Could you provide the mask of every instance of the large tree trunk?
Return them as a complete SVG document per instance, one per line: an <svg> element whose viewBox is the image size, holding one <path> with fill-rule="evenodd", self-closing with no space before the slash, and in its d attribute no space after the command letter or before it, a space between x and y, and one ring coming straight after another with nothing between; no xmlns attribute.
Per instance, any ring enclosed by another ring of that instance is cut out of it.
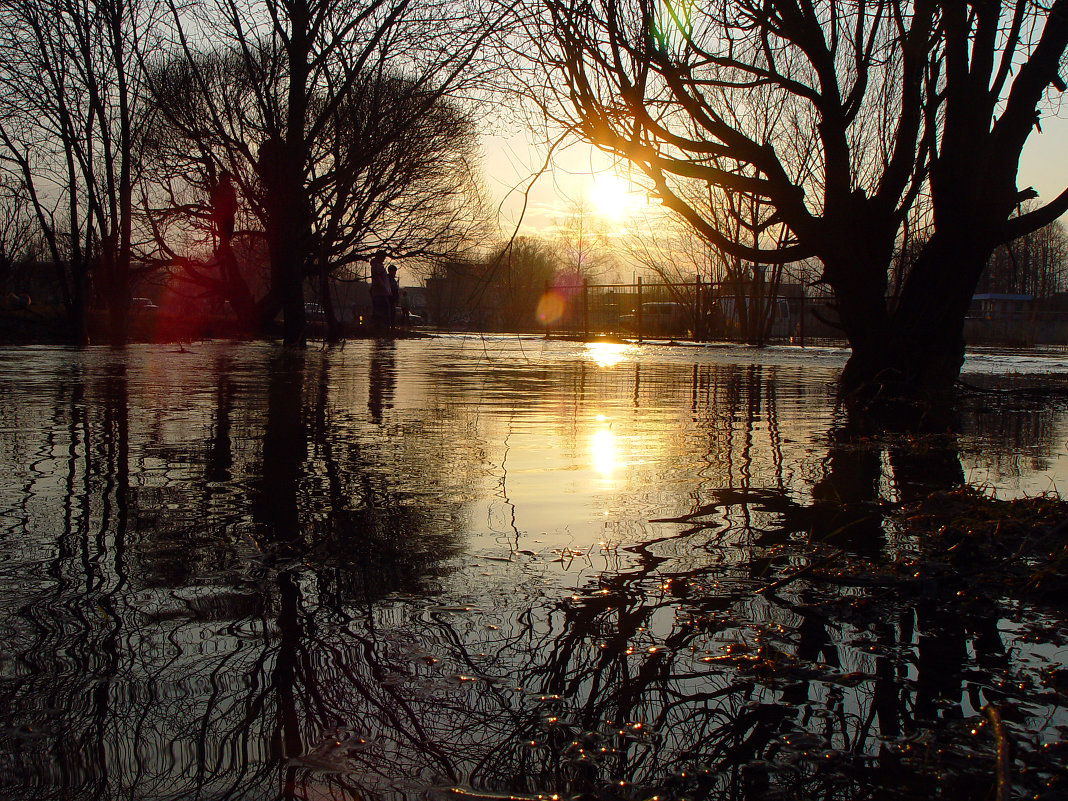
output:
<svg viewBox="0 0 1068 801"><path fill-rule="evenodd" d="M319 254L319 270L320 292L326 327L325 338L328 343L335 344L341 342L343 338L343 326L340 320L338 311L335 307L330 281L329 270L321 253Z"/></svg>
<svg viewBox="0 0 1068 801"><path fill-rule="evenodd" d="M956 225L948 231L936 232L924 247L905 282L893 320L895 336L900 348L900 394L911 397L936 397L948 394L958 379L965 355L964 324L976 286L995 245L974 232L970 236Z"/></svg>
<svg viewBox="0 0 1068 801"><path fill-rule="evenodd" d="M849 341L851 354L840 379L841 392L846 398L880 391L878 387L894 368L897 350L886 308L885 281L865 270L865 275L854 276L852 281L833 284L841 324Z"/></svg>
<svg viewBox="0 0 1068 801"><path fill-rule="evenodd" d="M834 291L840 323L850 345L851 355L841 377L841 392L846 397L866 394L879 384L895 364L897 349L886 304L888 266L893 254L893 230L888 220L871 219L868 225L842 226L828 236L834 237L823 257L824 277Z"/></svg>
<svg viewBox="0 0 1068 801"><path fill-rule="evenodd" d="M301 345L304 341L305 316L303 298L303 269L306 259L306 238L302 235L307 226L306 204L301 202L305 189L300 165L304 160L295 160L290 143L277 139L271 139L262 146L260 152L260 174L265 186L266 223L271 281L270 295L261 303L263 322L269 323L281 309L283 316L283 338L286 345Z"/></svg>
<svg viewBox="0 0 1068 801"><path fill-rule="evenodd" d="M853 303L863 335L859 340L852 340L853 353L843 374L843 388L846 394L864 402L882 399L913 401L945 399L958 380L965 356L964 324L975 289L997 241L981 232L996 228L997 220L980 216L979 210L960 205L955 213L943 216L942 225L925 245L906 278L895 309L878 325L864 324L865 315L876 320L877 309L866 309L858 302Z"/></svg>
<svg viewBox="0 0 1068 801"><path fill-rule="evenodd" d="M943 6L947 90L941 112L944 116L936 156L930 170L930 186L934 215L934 231L907 276L893 317L885 381L875 381L881 391L899 398L929 398L948 395L958 379L965 355L964 323L976 286L996 246L1038 227L1064 210L1068 195L1062 195L1042 212L1012 219L1026 193L1018 192L1017 179L1020 155L1038 117L1035 112L1049 84L1056 81L1058 67L1068 41L1067 0L1056 0L1043 27L1040 41L1016 70L1007 94L1003 87L1009 71L1001 64L1000 40L994 34L1004 9L997 4L947 4ZM997 103L1005 105L998 115Z"/></svg>
<svg viewBox="0 0 1068 801"><path fill-rule="evenodd" d="M305 314L303 292L304 269L310 254L310 205L308 201L304 170L307 163L306 129L309 101L310 57L313 37L310 31L311 13L307 0L297 0L286 7L292 31L286 46L289 69L285 126L285 160L282 171L284 179L282 199L285 209L281 253L284 275L280 275L284 321L284 341L286 345L304 345Z"/></svg>
<svg viewBox="0 0 1068 801"><path fill-rule="evenodd" d="M108 280L108 299L109 339L111 347L122 348L127 342L129 331L130 284L130 255L128 247L124 249L120 244L111 264L111 273Z"/></svg>
<svg viewBox="0 0 1068 801"><path fill-rule="evenodd" d="M864 329L862 338L851 340L852 354L842 374L841 387L844 397L862 404L944 400L957 381L964 360L965 344L963 336L964 322L978 277L985 259L980 256L947 255L948 246L940 244L925 250L915 265L892 317L882 308L884 323ZM866 307L875 320L880 311L870 304ZM858 302L853 310L862 318L864 309ZM839 303L844 309L849 306L840 298Z"/></svg>
<svg viewBox="0 0 1068 801"><path fill-rule="evenodd" d="M304 345L305 321L302 274L305 254L300 246L299 235L300 227L291 214L288 223L283 229L283 239L272 259L272 283L279 289L283 316L283 340L286 345Z"/></svg>

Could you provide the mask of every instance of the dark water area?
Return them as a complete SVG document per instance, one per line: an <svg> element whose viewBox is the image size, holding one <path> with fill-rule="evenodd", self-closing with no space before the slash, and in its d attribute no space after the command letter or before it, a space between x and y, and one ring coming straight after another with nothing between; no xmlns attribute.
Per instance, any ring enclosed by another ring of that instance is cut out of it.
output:
<svg viewBox="0 0 1068 801"><path fill-rule="evenodd" d="M0 799L58 799L837 798L993 797L997 743L982 709L995 704L1013 748L1012 797L1068 798L1068 635L1062 606L922 582L906 594L875 585L810 580L797 573L847 557L885 566L910 559L923 547L889 512L934 491L970 484L1007 499L1068 486L1068 411L1062 403L1011 390L1068 373L1068 360L990 354L971 357L964 377L975 385L946 434L922 440L854 433L835 401L833 380L845 357L836 350L680 348L444 337L292 352L269 344L220 342L89 350L37 347L0 350Z"/></svg>

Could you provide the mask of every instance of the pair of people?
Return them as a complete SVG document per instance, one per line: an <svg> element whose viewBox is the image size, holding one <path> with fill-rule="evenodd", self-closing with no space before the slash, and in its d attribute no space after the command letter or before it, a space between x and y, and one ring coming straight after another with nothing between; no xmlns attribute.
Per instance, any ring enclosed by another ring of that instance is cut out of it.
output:
<svg viewBox="0 0 1068 801"><path fill-rule="evenodd" d="M371 283L372 313L375 326L381 329L395 329L397 312L401 297L396 266L391 264L387 269L385 265L386 252L380 249L371 257ZM236 194L230 171L222 170L211 194L211 216L214 230L219 240L219 250L225 252L229 250L229 243L234 233L235 218L238 207Z"/></svg>
<svg viewBox="0 0 1068 801"><path fill-rule="evenodd" d="M396 312L400 297L400 290L398 281L396 276L397 270L396 266L391 264L387 269L385 265L385 251L379 250L370 258L371 270L371 284L370 288L372 303L372 318L376 327L383 329L393 329L396 325Z"/></svg>

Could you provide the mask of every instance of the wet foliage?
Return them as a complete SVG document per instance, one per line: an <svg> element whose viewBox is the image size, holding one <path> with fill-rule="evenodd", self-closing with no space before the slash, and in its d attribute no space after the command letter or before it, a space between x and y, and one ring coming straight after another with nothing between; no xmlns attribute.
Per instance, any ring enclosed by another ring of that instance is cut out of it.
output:
<svg viewBox="0 0 1068 801"><path fill-rule="evenodd" d="M975 487L962 487L953 491L936 493L896 515L904 531L918 542L919 550L916 563L900 562L895 564L905 581L910 569L914 581L937 581L941 588L968 588L972 592L1044 603L1061 610L1068 608L1068 503L1055 494L1002 501Z"/></svg>

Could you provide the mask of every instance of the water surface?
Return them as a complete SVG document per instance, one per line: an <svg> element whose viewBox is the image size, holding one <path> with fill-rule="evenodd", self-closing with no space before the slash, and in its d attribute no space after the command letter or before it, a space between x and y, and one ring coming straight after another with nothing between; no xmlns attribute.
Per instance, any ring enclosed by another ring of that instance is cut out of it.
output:
<svg viewBox="0 0 1068 801"><path fill-rule="evenodd" d="M1063 359L977 354L964 372L977 385L946 434L914 448L906 437L857 436L835 403L834 380L845 358L838 350L589 345L528 339L444 337L291 352L269 344L216 342L108 349L0 348L0 792L9 799L396 799L470 796L693 797L856 797L892 787L900 765L919 783L893 792L928 794L942 786L990 788L990 740L972 734L989 703L1002 709L1026 771L1018 780L1030 793L1054 786L1068 719L1060 674L1068 665L1062 616L1055 610L965 594L950 606L937 590L888 599L884 590L796 581L771 594L766 586L837 552L881 563L909 557L918 546L887 521L887 509L968 482L1006 498L1058 489L1068 477L1064 404L1015 392L1031 373L1048 376L1068 366ZM937 740L954 759L931 757Z"/></svg>

